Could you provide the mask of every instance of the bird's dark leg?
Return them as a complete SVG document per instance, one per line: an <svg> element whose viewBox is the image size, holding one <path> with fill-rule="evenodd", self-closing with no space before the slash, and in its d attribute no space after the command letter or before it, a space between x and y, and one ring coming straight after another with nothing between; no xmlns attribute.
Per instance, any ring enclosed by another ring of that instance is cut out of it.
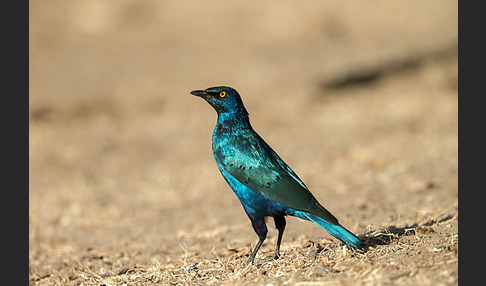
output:
<svg viewBox="0 0 486 286"><path fill-rule="evenodd" d="M255 220L251 219L252 225L255 231L259 238L259 240L257 244L253 250L247 262L247 264L249 264L253 263L255 257L259 249L263 243L266 238L268 230L266 226L264 218L262 217L261 219Z"/></svg>
<svg viewBox="0 0 486 286"><path fill-rule="evenodd" d="M278 235L276 249L274 259L278 259L279 258L279 254L280 246L282 239L284 231L286 225L286 221L284 216L274 216L275 226L278 231Z"/></svg>

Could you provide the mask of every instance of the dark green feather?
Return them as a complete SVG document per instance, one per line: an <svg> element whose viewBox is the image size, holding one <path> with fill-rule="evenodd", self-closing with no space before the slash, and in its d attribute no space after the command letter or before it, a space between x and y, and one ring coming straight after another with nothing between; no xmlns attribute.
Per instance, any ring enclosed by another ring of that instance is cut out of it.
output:
<svg viewBox="0 0 486 286"><path fill-rule="evenodd" d="M245 146L234 146L233 148L225 147L227 154L231 154L235 150L242 148L253 151L235 156L225 156L224 169L231 175L240 182L252 190L270 199L287 207L306 212L320 217L327 220L332 223L337 224L337 219L319 203L300 179L266 143L261 137L257 140L251 140L251 138L259 138L258 134L251 130L252 136L241 135L246 138L232 141ZM266 157L258 156L263 151L271 156Z"/></svg>

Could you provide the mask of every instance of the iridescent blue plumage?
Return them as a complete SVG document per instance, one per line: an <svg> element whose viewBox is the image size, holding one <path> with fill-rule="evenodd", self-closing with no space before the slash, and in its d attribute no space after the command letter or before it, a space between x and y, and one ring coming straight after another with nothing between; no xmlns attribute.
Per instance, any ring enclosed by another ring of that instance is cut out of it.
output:
<svg viewBox="0 0 486 286"><path fill-rule="evenodd" d="M252 223L253 228L259 237L259 241L252 252L248 262L253 262L256 254L267 235L267 229L264 218L273 216L278 232L278 236L275 257L279 257L279 250L286 223L285 216L289 215L312 221L346 244L355 248L360 248L364 246L364 242L340 225L335 217L320 204L297 175L293 171L253 129L250 123L248 114L237 91L229 87L222 86L200 90L192 91L191 94L201 97L207 101L218 113L218 120L213 133L212 144L213 153L218 167L224 178L235 193Z"/></svg>

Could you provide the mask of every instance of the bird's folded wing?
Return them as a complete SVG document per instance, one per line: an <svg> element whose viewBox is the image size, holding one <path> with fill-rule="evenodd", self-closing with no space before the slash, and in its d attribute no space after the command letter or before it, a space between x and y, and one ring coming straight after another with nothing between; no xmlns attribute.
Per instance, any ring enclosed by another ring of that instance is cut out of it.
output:
<svg viewBox="0 0 486 286"><path fill-rule="evenodd" d="M287 165L281 166L281 162L264 162L250 158L241 158L228 157L225 163L225 170L232 176L250 189L278 203L290 208L316 215L332 223L337 224L337 220L332 214L319 204L312 194L303 183Z"/></svg>

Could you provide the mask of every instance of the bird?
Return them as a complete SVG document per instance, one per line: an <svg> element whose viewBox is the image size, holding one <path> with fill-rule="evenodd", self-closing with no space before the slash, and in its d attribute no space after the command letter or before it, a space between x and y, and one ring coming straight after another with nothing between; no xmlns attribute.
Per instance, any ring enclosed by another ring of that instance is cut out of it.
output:
<svg viewBox="0 0 486 286"><path fill-rule="evenodd" d="M219 170L224 178L239 200L245 211L259 240L253 249L246 264L252 264L258 251L265 240L268 232L265 220L266 217L273 217L278 234L274 258L278 259L280 255L280 247L286 224L285 216L292 216L315 223L327 231L333 236L352 248L361 249L365 246L364 241L359 238L340 224L335 216L320 204L304 183L297 175L263 139L253 128L250 122L248 113L238 92L233 88L226 86L216 86L201 90L194 90L189 94L200 97L206 101L216 110L218 117L212 137L212 151Z"/></svg>

